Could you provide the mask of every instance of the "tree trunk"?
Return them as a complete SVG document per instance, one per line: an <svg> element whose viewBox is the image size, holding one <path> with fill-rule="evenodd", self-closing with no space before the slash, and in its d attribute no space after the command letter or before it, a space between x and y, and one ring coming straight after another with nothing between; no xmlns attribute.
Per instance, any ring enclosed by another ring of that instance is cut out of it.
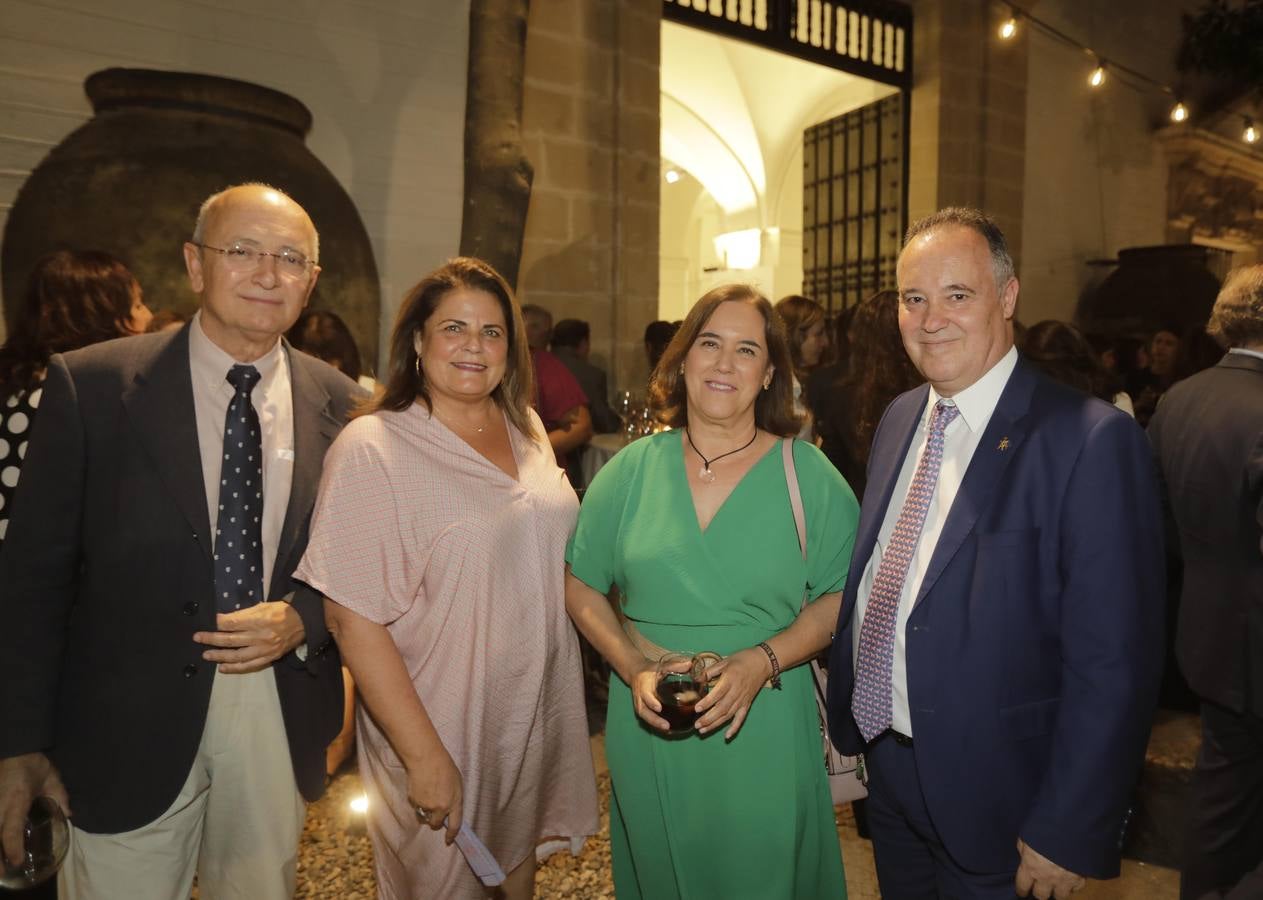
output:
<svg viewBox="0 0 1263 900"><path fill-rule="evenodd" d="M516 285L534 168L523 154L521 131L526 31L529 0L471 0L464 148L464 195L460 253L488 261L512 287Z"/></svg>

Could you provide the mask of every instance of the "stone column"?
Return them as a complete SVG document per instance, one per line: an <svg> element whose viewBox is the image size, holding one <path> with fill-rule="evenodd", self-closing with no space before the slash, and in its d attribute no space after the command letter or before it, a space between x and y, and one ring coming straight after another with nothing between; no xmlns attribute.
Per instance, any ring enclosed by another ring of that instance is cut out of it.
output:
<svg viewBox="0 0 1263 900"><path fill-rule="evenodd" d="M531 4L527 42L523 129L525 148L535 172L517 289L521 302L543 305L557 318L581 318L591 323L594 360L609 371L611 388L639 389L648 375L642 347L643 326L657 317L658 281L660 0L544 0Z"/></svg>
<svg viewBox="0 0 1263 900"><path fill-rule="evenodd" d="M1021 27L1013 40L1001 41L995 35L1008 10L988 0L914 0L914 50L910 140L909 223L946 205L971 205L989 212L1004 231L1015 259L1021 252L1026 123L1027 29Z"/></svg>

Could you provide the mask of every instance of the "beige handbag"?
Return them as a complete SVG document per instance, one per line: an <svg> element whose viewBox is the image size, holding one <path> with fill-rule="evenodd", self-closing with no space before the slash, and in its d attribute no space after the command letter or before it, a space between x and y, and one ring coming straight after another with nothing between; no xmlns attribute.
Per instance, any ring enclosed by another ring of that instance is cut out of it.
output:
<svg viewBox="0 0 1263 900"><path fill-rule="evenodd" d="M832 799L835 805L862 799L867 796L865 763L863 755L845 756L838 752L830 740L827 724L827 675L816 657L810 663L820 724L823 747L824 762L828 777ZM807 561L807 540L804 509L793 457L793 439L783 439L782 445L785 473L803 561ZM808 600L806 588L804 590L802 609L806 606Z"/></svg>

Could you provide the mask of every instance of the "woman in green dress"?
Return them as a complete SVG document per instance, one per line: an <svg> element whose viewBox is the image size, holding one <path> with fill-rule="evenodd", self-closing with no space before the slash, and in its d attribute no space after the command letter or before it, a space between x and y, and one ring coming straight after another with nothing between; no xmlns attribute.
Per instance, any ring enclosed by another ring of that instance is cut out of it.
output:
<svg viewBox="0 0 1263 900"><path fill-rule="evenodd" d="M603 468L587 491L568 551L567 608L578 627L612 666L605 748L612 778L611 833L615 885L619 900L664 900L845 898L845 878L822 754L820 725L808 661L828 646L849 564L859 510L853 494L824 456L808 442L792 445L807 524L807 560L800 552L780 444L799 430L792 408L790 356L783 327L765 298L746 285L713 289L696 304L655 369L650 402L672 430L631 443ZM656 687L655 646L675 652L718 652L724 659L709 670L712 688L700 703L695 733L668 738ZM614 584L620 589L626 629L606 597Z"/></svg>

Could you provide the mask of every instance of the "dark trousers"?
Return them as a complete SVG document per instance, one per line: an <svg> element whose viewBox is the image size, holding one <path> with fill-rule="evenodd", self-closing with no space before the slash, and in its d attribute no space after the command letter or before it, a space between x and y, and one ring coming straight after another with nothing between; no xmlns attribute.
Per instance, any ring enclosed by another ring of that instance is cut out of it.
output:
<svg viewBox="0 0 1263 900"><path fill-rule="evenodd" d="M1016 896L1015 883L1017 857L1015 849L1013 870L993 873L978 873L965 871L948 854L932 822L924 800L916 765L914 747L898 744L889 733L873 742L865 755L870 778L867 810L882 900L1012 900Z"/></svg>
<svg viewBox="0 0 1263 900"><path fill-rule="evenodd" d="M1181 883L1181 900L1200 900L1204 897L1239 896L1232 889L1240 883L1256 885L1254 897L1263 896L1263 718L1248 713L1240 714L1204 700L1201 707L1202 742L1190 786L1190 813Z"/></svg>

